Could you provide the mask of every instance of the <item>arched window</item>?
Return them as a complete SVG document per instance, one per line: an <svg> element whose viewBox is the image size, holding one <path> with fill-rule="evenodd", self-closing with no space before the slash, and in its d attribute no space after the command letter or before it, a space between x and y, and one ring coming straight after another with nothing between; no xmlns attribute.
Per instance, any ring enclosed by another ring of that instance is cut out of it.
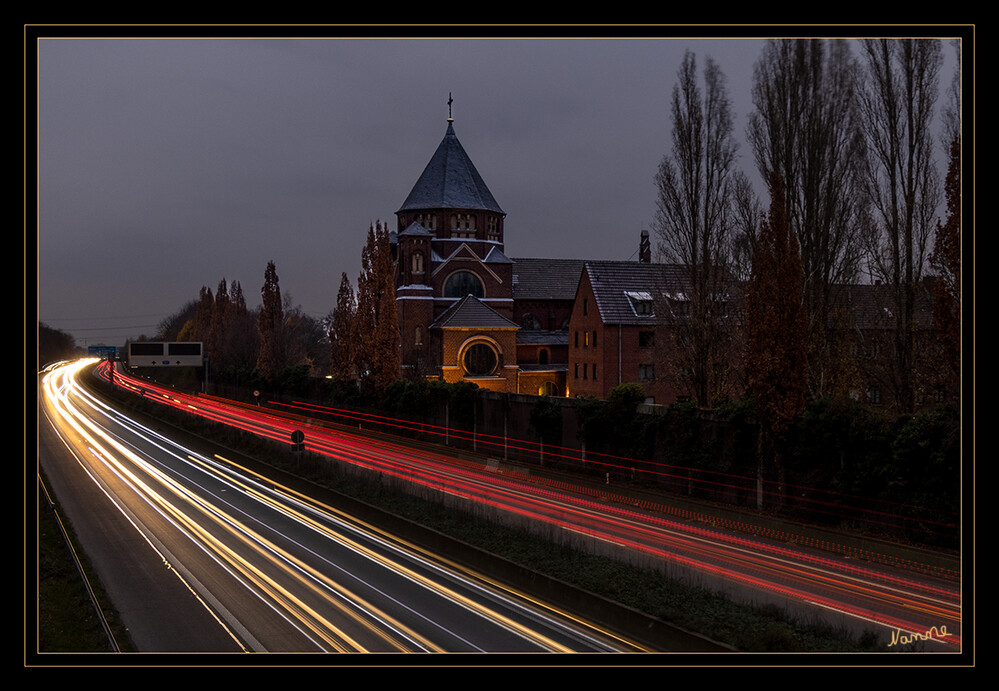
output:
<svg viewBox="0 0 999 691"><path fill-rule="evenodd" d="M488 344L484 342L477 342L468 347L465 351L462 360L462 364L467 374L474 376L487 376L494 373L499 363L498 357L496 351Z"/></svg>
<svg viewBox="0 0 999 691"><path fill-rule="evenodd" d="M552 381L546 381L539 387L538 396L553 396L557 395L557 391L556 386Z"/></svg>
<svg viewBox="0 0 999 691"><path fill-rule="evenodd" d="M523 330L541 330L541 322L532 314L528 313L522 317L520 325Z"/></svg>
<svg viewBox="0 0 999 691"><path fill-rule="evenodd" d="M422 252L414 252L411 259L412 265L412 269L413 273L424 273L424 258Z"/></svg>
<svg viewBox="0 0 999 691"><path fill-rule="evenodd" d="M479 298L484 297L484 290L482 282L477 275L468 271L458 271L448 277L444 287L444 296L450 298L462 298L469 295Z"/></svg>
<svg viewBox="0 0 999 691"><path fill-rule="evenodd" d="M549 352L547 348L543 348L539 350L538 361L539 365L547 365L549 360Z"/></svg>

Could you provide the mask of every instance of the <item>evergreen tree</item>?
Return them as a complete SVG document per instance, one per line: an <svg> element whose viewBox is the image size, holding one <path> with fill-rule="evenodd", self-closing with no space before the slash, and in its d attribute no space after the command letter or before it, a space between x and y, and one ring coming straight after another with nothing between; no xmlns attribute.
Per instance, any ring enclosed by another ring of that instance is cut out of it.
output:
<svg viewBox="0 0 999 691"><path fill-rule="evenodd" d="M807 382L807 325L802 299L803 294L801 261L796 237L787 223L782 180L774 174L770 186L772 195L770 211L760 229L754 251L751 276L746 289L747 375L760 429L758 462L762 470L767 461L772 463L778 479L778 503L783 501L786 434L804 407Z"/></svg>

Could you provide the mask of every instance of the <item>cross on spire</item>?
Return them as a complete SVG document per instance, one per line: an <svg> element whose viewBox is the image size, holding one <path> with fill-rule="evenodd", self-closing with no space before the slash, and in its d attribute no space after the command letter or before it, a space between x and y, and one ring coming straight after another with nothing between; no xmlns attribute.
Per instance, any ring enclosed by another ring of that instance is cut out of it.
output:
<svg viewBox="0 0 999 691"><path fill-rule="evenodd" d="M451 106L453 101L451 94L451 92L449 92L449 98L447 104L448 102L449 111L448 120L449 122L453 121L451 110Z"/></svg>

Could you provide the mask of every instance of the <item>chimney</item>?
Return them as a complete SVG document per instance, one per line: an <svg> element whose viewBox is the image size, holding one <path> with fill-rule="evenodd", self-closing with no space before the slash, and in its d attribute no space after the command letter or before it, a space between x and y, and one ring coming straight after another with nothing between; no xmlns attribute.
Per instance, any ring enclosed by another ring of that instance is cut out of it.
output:
<svg viewBox="0 0 999 691"><path fill-rule="evenodd" d="M639 263L651 263L651 247L649 237L649 232L646 230L642 230L641 235L639 251Z"/></svg>

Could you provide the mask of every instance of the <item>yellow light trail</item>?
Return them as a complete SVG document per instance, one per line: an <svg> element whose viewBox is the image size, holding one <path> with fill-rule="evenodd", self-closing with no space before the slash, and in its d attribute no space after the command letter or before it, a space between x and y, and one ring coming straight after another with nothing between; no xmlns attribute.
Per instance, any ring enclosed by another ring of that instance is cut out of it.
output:
<svg viewBox="0 0 999 691"><path fill-rule="evenodd" d="M366 652L366 647L306 600L313 599L318 605L357 625L394 650L444 652L442 648L306 562L256 532L221 507L196 494L122 444L90 419L70 401L70 393L78 387L73 378L89 363L85 361L53 372L43 378L46 394L62 423L74 430L94 456L125 485L282 616L332 650ZM378 529L284 487L273 485L281 501L191 455L187 457L202 469L257 500L376 563L552 652L572 652L568 647L378 552L285 502L305 502L310 511L351 523L397 546L403 546L425 559L441 565L441 560ZM517 597L543 609L543 604L518 592ZM87 404L109 411L105 406L92 399ZM282 583L295 584L294 592ZM149 481L139 476L140 471L148 476ZM218 457L236 469L235 464ZM479 582L489 582L477 575Z"/></svg>

